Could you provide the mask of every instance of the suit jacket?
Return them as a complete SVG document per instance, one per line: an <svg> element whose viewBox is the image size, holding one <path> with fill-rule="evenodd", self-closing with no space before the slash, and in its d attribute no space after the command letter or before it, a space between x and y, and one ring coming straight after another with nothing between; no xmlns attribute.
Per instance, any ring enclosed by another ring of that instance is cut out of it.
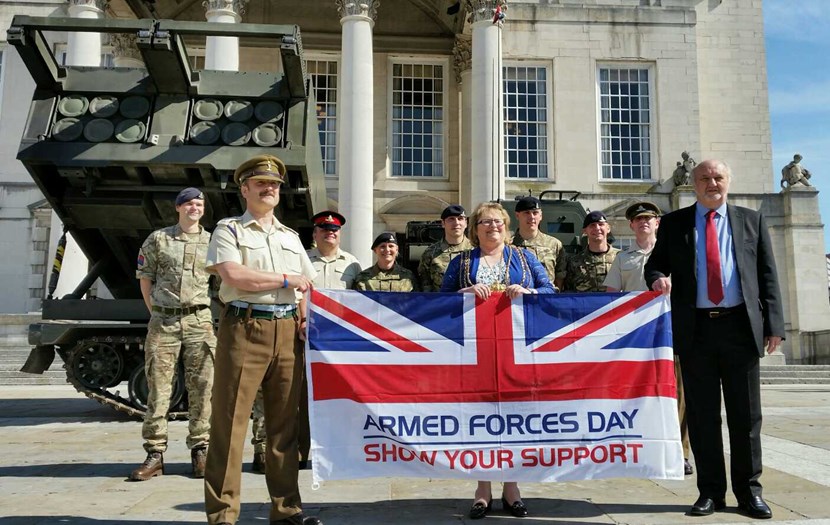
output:
<svg viewBox="0 0 830 525"><path fill-rule="evenodd" d="M784 336L783 310L776 268L768 230L761 212L727 204L727 211L735 253L735 263L740 276L742 292L759 356L764 356L763 340L765 336ZM675 353L680 354L691 351L696 318L696 294L697 290L695 246L695 205L667 214L661 219L655 247L645 267L645 276L649 289L658 278L671 276L672 282L671 303L672 307L672 324Z"/></svg>

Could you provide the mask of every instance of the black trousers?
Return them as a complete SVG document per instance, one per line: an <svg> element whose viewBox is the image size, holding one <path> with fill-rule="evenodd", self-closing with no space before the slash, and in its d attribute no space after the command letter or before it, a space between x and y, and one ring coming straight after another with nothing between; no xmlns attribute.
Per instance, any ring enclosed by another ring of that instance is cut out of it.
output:
<svg viewBox="0 0 830 525"><path fill-rule="evenodd" d="M732 490L739 502L761 494L762 488L759 481L762 471L762 459L760 434L762 420L760 391L759 358L745 308L738 308L729 315L713 319L704 312L697 313L693 349L680 357L685 393L690 440L697 468L697 483L700 495L717 499L725 498L727 486L721 427L721 388L725 405L731 452L730 466Z"/></svg>

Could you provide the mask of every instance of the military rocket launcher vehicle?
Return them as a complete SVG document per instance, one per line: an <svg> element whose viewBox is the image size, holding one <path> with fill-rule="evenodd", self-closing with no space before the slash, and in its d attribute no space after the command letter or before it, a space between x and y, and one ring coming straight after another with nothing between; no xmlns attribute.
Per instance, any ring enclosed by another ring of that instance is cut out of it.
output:
<svg viewBox="0 0 830 525"><path fill-rule="evenodd" d="M29 342L34 347L23 371L40 374L51 366L56 352L63 361L69 383L88 397L138 417L147 405L143 346L149 314L143 302L135 272L138 249L153 230L177 223L174 197L184 186L200 187L207 197L203 225L210 230L221 218L242 214L245 206L231 175L238 164L258 154L273 154L285 162L288 172L277 214L282 222L300 231L311 228L310 217L327 206L314 98L305 68L300 30L292 25L198 23L163 20L97 20L16 16L8 30L8 43L17 49L36 84L18 156L90 263L86 276L70 295L43 301L43 321L30 327ZM87 32L133 35L145 68L63 66L58 62L46 37L52 32ZM218 71L193 69L187 51L188 42L203 43L210 36L237 37L243 50L254 49L271 71ZM186 407L182 377L178 378L171 403L173 418ZM90 288L100 278L114 299L84 299Z"/></svg>

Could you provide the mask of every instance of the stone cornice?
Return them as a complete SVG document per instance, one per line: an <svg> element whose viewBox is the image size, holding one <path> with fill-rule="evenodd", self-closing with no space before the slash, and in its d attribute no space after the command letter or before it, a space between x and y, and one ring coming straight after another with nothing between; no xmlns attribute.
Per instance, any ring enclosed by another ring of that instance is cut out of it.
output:
<svg viewBox="0 0 830 525"><path fill-rule="evenodd" d="M498 8L503 14L507 9L507 0L465 0L470 17L470 22L475 23L481 21L493 21ZM497 22L500 26L504 23L500 18Z"/></svg>
<svg viewBox="0 0 830 525"><path fill-rule="evenodd" d="M338 12L341 18L349 16L363 16L368 17L375 21L377 17L377 12L380 4L380 0L335 0Z"/></svg>

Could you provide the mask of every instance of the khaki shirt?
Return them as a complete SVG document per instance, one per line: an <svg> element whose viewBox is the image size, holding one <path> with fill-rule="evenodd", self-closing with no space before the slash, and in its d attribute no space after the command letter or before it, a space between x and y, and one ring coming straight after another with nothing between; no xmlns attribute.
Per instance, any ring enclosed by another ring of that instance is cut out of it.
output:
<svg viewBox="0 0 830 525"><path fill-rule="evenodd" d="M591 252L587 247L581 252L568 258L564 286L565 291L588 292L605 292L604 280L613 262L620 250L609 246L608 252L598 254Z"/></svg>
<svg viewBox="0 0 830 525"><path fill-rule="evenodd" d="M151 290L151 305L172 308L184 308L202 305L209 305L208 284L209 274L206 270L206 258L210 234L200 226L198 234L187 234L182 231L181 226L177 225L157 230L150 234L139 251L136 275L137 279L150 279L153 283Z"/></svg>
<svg viewBox="0 0 830 525"><path fill-rule="evenodd" d="M510 244L515 246L525 248L532 252L543 265L549 278L552 282L556 279L561 279L565 277L566 271L566 259L563 244L555 237L540 232L531 240L523 239L517 230Z"/></svg>
<svg viewBox="0 0 830 525"><path fill-rule="evenodd" d="M351 289L355 279L361 270L359 261L351 254L338 248L337 253L334 257L326 257L322 256L317 248L306 251L314 268L317 272L317 276L312 283L317 288L340 289Z"/></svg>
<svg viewBox="0 0 830 525"><path fill-rule="evenodd" d="M440 291L442 284L444 275L451 260L464 251L474 248L468 239L465 236L460 243L455 245L451 245L444 239L429 246L422 255L418 268L418 275L421 289L426 292L435 292Z"/></svg>
<svg viewBox="0 0 830 525"><path fill-rule="evenodd" d="M639 247L635 242L632 246L625 250L618 253L612 264L604 281L603 285L620 291L647 291L648 289L644 276L644 267L652 251L646 251Z"/></svg>
<svg viewBox="0 0 830 525"><path fill-rule="evenodd" d="M418 287L414 273L400 265L396 263L390 270L386 271L380 270L377 264L359 273L354 283L354 289L361 291L380 291L405 292L418 291Z"/></svg>
<svg viewBox="0 0 830 525"><path fill-rule="evenodd" d="M213 272L213 266L227 262L234 262L255 270L283 274L302 275L312 280L316 278L316 273L296 232L282 224L274 217L270 231L265 231L247 210L241 217L234 217L221 220L217 225L211 238L207 254L207 269ZM259 292L242 290L231 286L223 281L220 286L219 295L220 300L226 303L236 300L257 304L297 304L303 296L296 289L279 287Z"/></svg>

